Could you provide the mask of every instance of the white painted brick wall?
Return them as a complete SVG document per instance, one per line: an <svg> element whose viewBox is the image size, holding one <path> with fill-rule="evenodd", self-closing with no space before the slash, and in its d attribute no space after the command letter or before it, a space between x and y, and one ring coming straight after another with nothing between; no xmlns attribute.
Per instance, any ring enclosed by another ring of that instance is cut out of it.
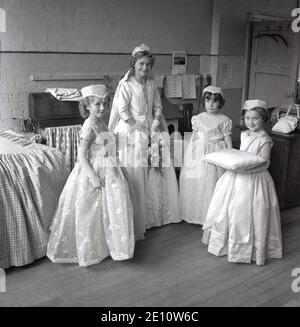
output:
<svg viewBox="0 0 300 327"><path fill-rule="evenodd" d="M148 43L155 52L169 53L173 50L185 50L196 53L210 53L211 37L212 0L67 0L1 0L0 5L6 12L6 33L0 33L0 50L31 51L128 52L136 45L142 42ZM128 66L128 56L36 54L0 54L0 130L18 127L12 117L28 117L28 94L32 92L43 91L48 87L80 87L89 83L89 81L79 82L34 82L30 80L30 75L50 73L81 74L95 73L116 75L125 73ZM227 24L222 26L220 36L220 54L244 55L244 32L246 19L245 15L247 11L265 11L289 14L291 8L296 6L297 0L214 0L223 17L222 22ZM158 56L154 71L159 74L169 73L171 68L171 57ZM198 73L199 57L188 57L188 71ZM240 101L228 98L227 106L234 105ZM241 97L240 90L237 97Z"/></svg>
<svg viewBox="0 0 300 327"><path fill-rule="evenodd" d="M2 0L0 6L6 10L7 20L7 33L0 33L1 50L20 51L65 51L88 52L130 52L134 46L142 42L148 43L154 51L171 53L175 49L183 49L193 52L208 52L210 48L210 17L212 9L212 4L210 0L168 0L164 1L156 0L148 1L130 0ZM37 82L29 80L31 75L44 74L100 74L123 75L128 69L129 56L117 55L84 55L62 54L35 54L1 53L0 61L0 130L17 127L16 122L12 117L28 117L28 96L30 92L38 92L43 91L48 87L81 87L96 81L61 81ZM171 56L158 56L155 65L153 72L158 74L169 73L171 69ZM198 57L190 57L188 64L188 71L198 73L199 61Z"/></svg>
<svg viewBox="0 0 300 327"><path fill-rule="evenodd" d="M212 5L211 0L115 0L2 0L0 6L7 11L7 32L2 37L4 49L14 50L67 51L95 51L126 52L142 41L146 41L152 45L154 52L165 52L177 47L186 49L192 52L207 52L210 48L210 25Z"/></svg>
<svg viewBox="0 0 300 327"><path fill-rule="evenodd" d="M30 80L30 75L45 74L90 74L100 74L123 75L128 69L129 56L84 55L32 54L2 54L2 63L5 68L2 74L2 78L0 81L0 100L1 112L0 117L1 121L10 119L13 117L28 117L28 94L31 92L39 92L44 91L48 87L63 87L78 88L96 82L92 80L90 81L34 81ZM153 74L169 74L171 67L171 62L170 57L162 56L158 56L153 70ZM193 72L197 71L199 61L197 56L189 58L188 71Z"/></svg>

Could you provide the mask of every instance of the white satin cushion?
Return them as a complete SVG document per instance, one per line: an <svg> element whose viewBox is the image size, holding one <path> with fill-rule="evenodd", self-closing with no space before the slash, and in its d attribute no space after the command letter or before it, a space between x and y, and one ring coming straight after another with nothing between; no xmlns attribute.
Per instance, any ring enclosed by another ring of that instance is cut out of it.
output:
<svg viewBox="0 0 300 327"><path fill-rule="evenodd" d="M235 149L226 149L211 153L205 156L205 161L209 163L223 168L229 170L240 172L245 172L250 171L255 168L262 167L267 168L268 162L259 156L249 152Z"/></svg>

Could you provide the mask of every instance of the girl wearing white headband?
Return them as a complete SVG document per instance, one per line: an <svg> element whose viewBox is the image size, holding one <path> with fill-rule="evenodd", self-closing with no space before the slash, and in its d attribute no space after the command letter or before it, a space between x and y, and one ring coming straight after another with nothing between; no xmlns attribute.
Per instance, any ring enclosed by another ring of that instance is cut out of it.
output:
<svg viewBox="0 0 300 327"><path fill-rule="evenodd" d="M246 100L242 109L242 113L247 130L241 133L240 160L243 161L243 152L247 151L264 159L266 164L260 168L254 168L245 173L227 170L217 183L209 208L206 221L203 227L204 231L203 243L208 244L208 252L219 256L228 254L228 261L233 262L250 263L254 260L257 265L264 265L267 258L282 258L282 247L280 217L279 207L276 192L272 178L267 170L271 149L273 143L271 137L264 131L264 123L267 119L267 105L263 100Z"/></svg>
<svg viewBox="0 0 300 327"><path fill-rule="evenodd" d="M62 192L53 221L48 246L47 256L55 263L77 263L81 266L89 266L100 262L109 255L115 260L122 260L132 258L134 250L133 208L129 195L129 189L125 177L113 157L107 157L106 141L110 139L105 119L108 112L108 91L104 84L86 86L81 90L82 96L80 103L80 113L86 119L80 132L80 142L78 154L78 161L72 171Z"/></svg>
<svg viewBox="0 0 300 327"><path fill-rule="evenodd" d="M209 164L204 161L204 156L209 153L232 147L231 137L232 121L226 116L220 112L225 102L221 88L213 86L208 86L203 90L203 94L201 102L207 111L193 117L191 121L193 130L192 136L187 146L184 156L184 164L180 176L180 208L181 218L189 223L200 224L204 223L208 207L216 184L219 177L223 174L224 170L215 166Z"/></svg>
<svg viewBox="0 0 300 327"><path fill-rule="evenodd" d="M162 114L162 106L159 91L156 86L154 78L149 75L150 71L153 66L155 58L146 44L141 44L133 50L130 62L130 69L119 83L114 98L109 123L109 130L118 135L119 141L119 154L120 162L124 167L128 175L128 181L133 190L132 196L135 200L135 213L134 217L136 239L143 239L145 231L148 228L169 223L175 223L180 221L178 210L178 187L175 172L171 162L169 167L163 167L159 177L154 171L148 167L148 148L150 136L154 135L161 138L161 132L166 131L167 135L167 126ZM156 182L154 186L154 178Z"/></svg>

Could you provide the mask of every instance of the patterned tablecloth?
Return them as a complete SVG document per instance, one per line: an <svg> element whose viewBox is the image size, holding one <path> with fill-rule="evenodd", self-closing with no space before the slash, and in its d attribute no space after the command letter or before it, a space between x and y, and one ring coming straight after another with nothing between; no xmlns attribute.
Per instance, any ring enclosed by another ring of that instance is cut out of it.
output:
<svg viewBox="0 0 300 327"><path fill-rule="evenodd" d="M77 159L79 143L80 138L79 135L82 125L72 125L68 126L51 127L45 128L46 144L52 147L56 148L64 154L67 168L71 171L75 165Z"/></svg>
<svg viewBox="0 0 300 327"><path fill-rule="evenodd" d="M36 139L29 138L9 131L0 133L0 268L7 268L11 266L22 266L30 263L39 258L45 256L46 252L49 233L48 229L56 207L60 194L70 172L66 167L64 155L56 149L45 145L35 143Z"/></svg>

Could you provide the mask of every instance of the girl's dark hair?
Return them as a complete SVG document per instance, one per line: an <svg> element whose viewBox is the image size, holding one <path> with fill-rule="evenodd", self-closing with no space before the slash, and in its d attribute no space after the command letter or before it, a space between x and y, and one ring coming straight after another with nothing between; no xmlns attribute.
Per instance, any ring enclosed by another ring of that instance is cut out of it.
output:
<svg viewBox="0 0 300 327"><path fill-rule="evenodd" d="M265 124L268 120L269 119L267 111L263 108L259 107L256 107L249 110L250 111L254 111L260 114L260 115L263 119L263 121ZM244 120L245 115L247 111L247 110L243 109L245 110L242 110L242 119Z"/></svg>
<svg viewBox="0 0 300 327"><path fill-rule="evenodd" d="M204 108L205 108L205 98L207 97L211 97L209 98L213 97L213 99L219 101L219 109L221 109L225 104L225 100L223 96L221 94L217 93L205 92L202 97L201 99L201 103Z"/></svg>
<svg viewBox="0 0 300 327"><path fill-rule="evenodd" d="M134 68L134 66L137 60L142 58L143 57L148 57L150 60L151 69L153 67L155 60L155 56L151 53L147 51L140 51L142 52L137 52L133 57L132 55L130 61L129 66L132 68Z"/></svg>

